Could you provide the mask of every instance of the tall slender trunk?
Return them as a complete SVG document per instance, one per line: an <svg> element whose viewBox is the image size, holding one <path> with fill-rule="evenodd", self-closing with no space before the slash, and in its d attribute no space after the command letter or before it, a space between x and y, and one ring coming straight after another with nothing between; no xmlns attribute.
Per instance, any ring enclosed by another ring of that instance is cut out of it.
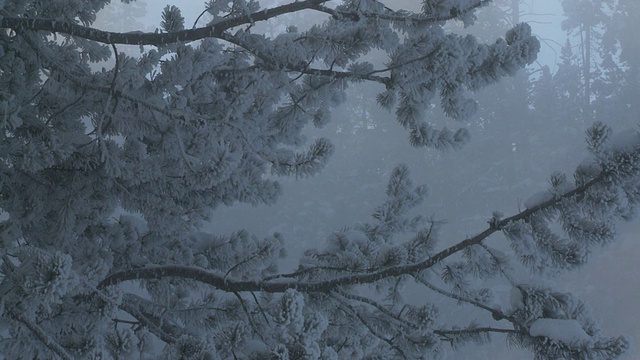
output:
<svg viewBox="0 0 640 360"><path fill-rule="evenodd" d="M584 49L583 54L583 67L584 89L584 108L585 120L589 122L593 119L593 115L590 103L591 97L591 89L590 85L591 79L591 26L586 24L584 31L584 38L583 45Z"/></svg>
<svg viewBox="0 0 640 360"><path fill-rule="evenodd" d="M513 77L514 90L516 97L518 105L526 108L527 104L528 92L528 79L525 70L519 70L517 74ZM511 0L511 20L513 25L520 23L520 0Z"/></svg>
<svg viewBox="0 0 640 360"><path fill-rule="evenodd" d="M525 136L527 129L528 118L527 114L528 110L528 100L529 96L528 89L528 77L526 69L520 69L512 78L513 93L511 98L513 102L513 107L519 115L514 125L520 135L516 135L521 139L518 143L513 142L513 152L514 158L513 169L509 183L513 184L517 183L517 179L521 177L524 172L531 168L531 157L527 157L515 156L516 148L518 153L529 153L531 146L529 136ZM511 0L511 20L513 26L521 22L520 13L520 0Z"/></svg>
<svg viewBox="0 0 640 360"><path fill-rule="evenodd" d="M517 74L513 77L514 89L518 105L526 108L527 104L528 92L528 79L525 70L519 70ZM511 20L513 25L520 23L520 0L511 0Z"/></svg>

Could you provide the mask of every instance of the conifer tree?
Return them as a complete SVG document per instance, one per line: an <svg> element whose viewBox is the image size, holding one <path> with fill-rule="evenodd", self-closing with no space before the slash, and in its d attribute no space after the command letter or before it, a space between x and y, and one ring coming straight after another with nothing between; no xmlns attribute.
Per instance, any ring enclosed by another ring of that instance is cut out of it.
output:
<svg viewBox="0 0 640 360"><path fill-rule="evenodd" d="M522 212L508 217L494 213L485 229L448 247L438 246L440 223L410 211L427 196L426 186L412 184L407 167L399 165L390 176L385 199L373 212L371 220L331 233L325 244L305 253L296 272L279 272L278 259L285 254L284 240L278 233L261 238L242 230L228 235L202 232L203 222L215 216L215 208L239 203L272 204L282 191L276 177L308 177L322 170L333 149L329 139L306 140L304 126L324 126L330 119L331 109L346 101L345 91L352 83L367 82L379 87L378 104L394 113L415 147L455 147L467 140L467 132L434 128L422 115L436 101L448 117L458 120L472 116L477 104L466 95L502 79L535 60L540 45L527 24L518 24L490 44L480 44L474 37L447 33L442 27L450 19L472 24L475 9L487 3L483 0L424 1L421 13L390 9L377 0L346 0L335 7L325 0L303 0L266 8L254 0L210 1L205 6L212 19L206 27L188 27L178 6L165 7L157 32L115 33L90 27L109 0L0 0L0 127L0 208L7 216L0 223L0 350L6 358L172 359L433 358L464 342L486 343L494 333L507 334L511 342L530 349L537 358L616 358L628 347L625 337L603 337L581 300L517 277L514 268L525 266L535 274L575 268L586 261L593 247L613 240L616 219L631 219L640 198L640 135L632 132L613 138L609 127L596 122L586 134L591 157L574 171L572 180L560 173L550 177L551 188L528 199ZM476 308L478 316L463 326L440 316L434 300L410 301L402 295L406 285ZM292 26L273 38L255 31L255 24L295 12L318 12L325 21L302 30ZM385 66L377 67L362 58L374 49L387 55ZM122 44L140 45L142 54L135 58L118 50ZM112 68L95 71L91 65L113 59ZM505 234L508 253L501 253L497 233ZM497 282L506 285L512 296L495 291Z"/></svg>

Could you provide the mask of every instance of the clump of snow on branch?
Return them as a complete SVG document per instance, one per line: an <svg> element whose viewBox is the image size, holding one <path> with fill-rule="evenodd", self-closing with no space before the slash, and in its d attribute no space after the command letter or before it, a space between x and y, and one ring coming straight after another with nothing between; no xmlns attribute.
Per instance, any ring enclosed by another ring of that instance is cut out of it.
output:
<svg viewBox="0 0 640 360"><path fill-rule="evenodd" d="M570 319L554 319L543 318L536 320L530 325L529 332L532 337L544 337L549 339L552 341L558 341L567 345L586 346L592 341L591 337L586 333L580 324L576 320Z"/></svg>

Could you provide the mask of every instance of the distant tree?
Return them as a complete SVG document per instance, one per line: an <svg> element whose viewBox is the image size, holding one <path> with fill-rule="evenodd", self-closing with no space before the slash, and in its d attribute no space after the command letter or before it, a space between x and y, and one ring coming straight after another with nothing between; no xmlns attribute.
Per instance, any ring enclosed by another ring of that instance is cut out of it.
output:
<svg viewBox="0 0 640 360"><path fill-rule="evenodd" d="M476 103L464 96L512 74L535 59L539 44L526 24L516 25L493 44L479 44L474 37L446 33L441 26L449 19L472 23L475 11L485 0L425 1L421 12L393 11L374 0L348 0L333 8L324 0L303 0L263 9L254 1L208 2L209 26L188 30L178 7L166 6L158 33L112 33L89 28L108 0L6 0L0 4L0 103L2 110L0 141L0 208L8 215L0 224L1 267L0 300L1 351L6 358L157 358L153 350L160 342L164 359L431 358L466 341L486 342L493 333L507 334L510 342L532 350L537 358L616 358L628 347L625 338L604 338L580 300L517 277L521 264L536 274L574 268L585 262L593 246L613 240L615 219L630 219L640 198L640 135L631 132L612 140L609 128L597 122L586 134L592 157L576 169L573 182L559 174L552 175L550 189L527 200L523 211L507 218L495 212L486 229L449 247L438 248L440 223L410 211L428 195L425 187L412 185L407 167L399 166L391 173L384 202L374 210L372 220L332 233L323 247L307 251L294 273L278 272L278 260L286 248L279 233L262 239L243 231L227 235L202 233L203 222L215 216L214 208L237 203L272 204L281 191L277 176L307 177L321 170L333 149L328 139L317 139L302 152L306 139L302 131L309 123L320 128L330 120L330 109L346 101L345 88L358 81L379 85L378 104L393 111L416 147L456 147L467 139L466 132L434 128L422 116L436 97L445 115L457 120L472 116ZM274 38L252 32L256 23L303 10L326 14L325 21L302 32L292 26ZM471 305L478 312L464 325L439 315L434 298L452 299L451 306ZM385 67L375 67L361 58L374 49L387 53ZM117 51L120 44L143 45L145 52L137 59ZM433 296L415 299L404 296L403 287L412 285ZM113 69L93 72L89 64L114 57ZM507 237L505 245L490 237L499 231ZM125 286L135 280L141 289Z"/></svg>
<svg viewBox="0 0 640 360"><path fill-rule="evenodd" d="M618 0L612 3L612 13L603 33L601 51L603 74L602 78L597 85L599 91L594 105L600 108L597 119L604 121L611 121L611 114L616 114L616 121L629 124L636 123L640 115L640 106L637 100L637 95L640 91L640 38L634 35L637 31L637 26L640 21L640 3L636 1ZM619 109L626 109L622 112L616 110Z"/></svg>
<svg viewBox="0 0 640 360"><path fill-rule="evenodd" d="M562 0L562 4L566 18L562 24L562 28L570 33L576 33L580 42L580 50L582 69L582 76L584 93L583 96L583 110L585 118L591 120L593 117L591 106L593 74L597 69L594 53L594 49L597 45L597 41L601 36L602 25L607 21L608 15L607 9L610 8L611 0L606 1L594 0Z"/></svg>
<svg viewBox="0 0 640 360"><path fill-rule="evenodd" d="M542 108L552 112L552 104L545 103L543 107L533 108L534 95L531 90L533 77L528 75L537 71L529 67L516 73L515 75L474 93L474 97L478 104L478 110L473 117L464 122L467 126L473 139L469 144L465 144L465 157L452 162L443 162L439 169L445 168L444 172L449 175L437 178L440 182L451 189L457 189L457 193L447 196L447 207L451 208L455 203L455 214L471 219L490 212L493 208L511 205L533 186L544 186L550 163L540 153L548 153L548 145L554 137L544 136L544 141L540 141L539 130L550 124L556 125L552 119L541 114ZM477 11L477 18L472 26L464 27L460 24L446 24L455 31L473 35L484 42L489 42L521 21L521 1L513 0L499 0ZM544 97L557 101L551 93L545 92ZM437 108L429 118L440 118ZM503 199L501 204L496 198Z"/></svg>
<svg viewBox="0 0 640 360"><path fill-rule="evenodd" d="M570 40L568 38L560 51L560 62L557 70L553 77L557 93L558 99L562 106L559 118L565 119L565 123L583 123L585 120L581 113L583 109L582 107L584 94L581 73L581 69L574 51Z"/></svg>

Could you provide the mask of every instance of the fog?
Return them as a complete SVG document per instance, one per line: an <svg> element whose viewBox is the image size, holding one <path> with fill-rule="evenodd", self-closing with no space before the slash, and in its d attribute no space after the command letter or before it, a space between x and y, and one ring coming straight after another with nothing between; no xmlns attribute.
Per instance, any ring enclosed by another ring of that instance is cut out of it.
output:
<svg viewBox="0 0 640 360"><path fill-rule="evenodd" d="M376 106L375 95L384 89L380 85L362 84L349 88L349 101L332 113L332 121L323 129L309 128L306 132L309 140L324 135L336 145L336 152L323 172L310 178L281 179L284 192L275 205L269 207L241 205L218 209L207 229L214 233L230 233L241 228L261 236L277 232L282 233L289 254L281 270L293 270L305 249L318 246L332 232L368 219L383 198L387 179L394 166L403 162L411 168L413 181L429 185L430 195L417 211L443 223L441 247L455 243L484 229L493 212L498 210L506 216L519 212L530 195L549 187L549 175L559 171L571 176L572 171L587 155L584 133L593 121L602 121L618 131L636 130L640 112L637 101L640 85L637 75L640 62L638 39L638 22L631 24L599 23L592 30L588 99L585 100L584 72L585 34L582 24L593 20L574 17L580 11L573 11L569 22L562 8L580 7L581 0L530 0L520 2L518 17L512 13L514 2L497 1L480 11L477 24L465 29L455 22L447 26L452 31L473 34L488 42L505 33L514 18L530 23L543 45L536 63L512 78L473 94L480 107L477 114L457 125L444 119L437 105L428 115L430 123L468 129L472 139L462 148L444 151L412 147L407 139L407 132L395 121L395 115ZM570 291L587 300L601 321L606 335L628 334L635 344L640 344L640 282L639 241L640 223L634 221L621 227L617 240L594 252L588 265L578 270L543 280L562 291ZM118 23L118 18L99 18L98 27L121 31L139 30L136 25L152 31L158 24L165 1L138 1L141 13L130 12L131 20ZM531 353L507 348L503 339L496 337L490 345L463 347L449 359L530 359ZM281 32L286 21L306 27L311 19L321 22L323 14L304 13L256 26L257 31ZM188 24L192 24L202 11L202 3L198 1L178 3ZM105 14L123 14L124 5L115 2ZM393 1L388 5L399 8L410 1ZM497 234L489 242L497 246L502 235ZM568 55L562 48L569 43L574 55ZM457 320L464 324L464 314L457 313ZM206 14L198 24L206 25ZM637 358L637 353L628 355L626 359ZM371 61L383 61L370 54ZM410 288L406 293L418 297ZM137 47L131 47L128 52L135 53ZM602 14L609 14L605 5ZM627 37L612 41L616 36Z"/></svg>

